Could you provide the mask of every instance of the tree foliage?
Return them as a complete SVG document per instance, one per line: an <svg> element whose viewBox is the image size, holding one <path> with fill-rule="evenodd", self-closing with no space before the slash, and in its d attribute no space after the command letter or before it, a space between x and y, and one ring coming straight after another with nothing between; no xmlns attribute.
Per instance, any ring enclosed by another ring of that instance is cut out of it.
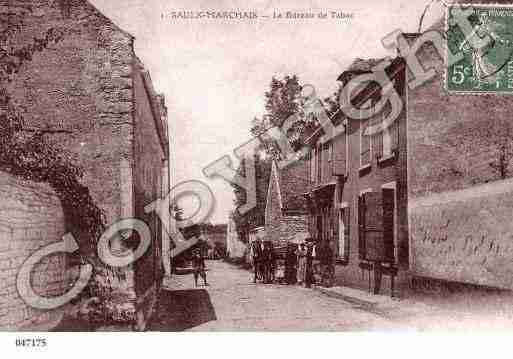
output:
<svg viewBox="0 0 513 359"><path fill-rule="evenodd" d="M265 222L265 211L267 191L271 170L271 159L267 157L263 157L255 153L254 157L256 182L256 206L247 212L245 213L241 213L236 209L232 214L233 218L239 237L243 242L247 240L247 232L251 229L259 226L263 226ZM235 184L231 184L235 195L234 205L237 208L247 203L247 194L245 189ZM245 160L242 160L237 172L243 176L245 175L244 170Z"/></svg>

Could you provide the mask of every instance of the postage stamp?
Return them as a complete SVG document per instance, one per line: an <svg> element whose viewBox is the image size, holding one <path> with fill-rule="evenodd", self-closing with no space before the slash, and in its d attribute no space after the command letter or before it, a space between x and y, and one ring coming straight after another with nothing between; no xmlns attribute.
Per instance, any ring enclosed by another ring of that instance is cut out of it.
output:
<svg viewBox="0 0 513 359"><path fill-rule="evenodd" d="M472 5L465 9L473 11L468 18L473 27L466 37L454 20L455 14L460 8L453 5L448 6L447 19L447 66L446 77L447 91L455 93L459 92L488 93L513 93L513 7L501 5ZM461 56L463 53L463 58L459 61L454 61L454 56Z"/></svg>

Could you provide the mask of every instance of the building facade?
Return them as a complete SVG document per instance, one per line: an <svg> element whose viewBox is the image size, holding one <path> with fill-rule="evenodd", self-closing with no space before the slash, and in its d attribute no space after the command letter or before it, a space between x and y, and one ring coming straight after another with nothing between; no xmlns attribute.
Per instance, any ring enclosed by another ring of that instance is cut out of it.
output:
<svg viewBox="0 0 513 359"><path fill-rule="evenodd" d="M325 137L323 127L319 127L306 141L311 148L309 159L310 167L310 187L306 196L309 204L309 230L320 247L329 246L335 263L334 282L338 285L344 285L390 293L400 277L408 268L407 180L406 111L404 107L398 118L388 127L369 136L364 131L370 126L382 123L389 106L382 111L365 120L353 119L341 114L340 110L329 119L341 133L332 138ZM396 90L404 100L405 69L404 62L399 58L395 58L386 70L393 82ZM368 83L352 101L357 108L364 108L381 98L380 88ZM357 59L338 79L344 84L355 75L368 73L377 61Z"/></svg>

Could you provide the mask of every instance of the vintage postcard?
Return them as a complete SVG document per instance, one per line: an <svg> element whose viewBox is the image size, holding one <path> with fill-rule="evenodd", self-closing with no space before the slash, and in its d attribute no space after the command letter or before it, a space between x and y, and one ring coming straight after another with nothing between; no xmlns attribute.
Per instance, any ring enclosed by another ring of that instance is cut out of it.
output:
<svg viewBox="0 0 513 359"><path fill-rule="evenodd" d="M513 97L513 1L378 0L247 0L0 0L0 332L241 332L347 332L513 330ZM30 336L17 338L16 346L45 346L45 340Z"/></svg>

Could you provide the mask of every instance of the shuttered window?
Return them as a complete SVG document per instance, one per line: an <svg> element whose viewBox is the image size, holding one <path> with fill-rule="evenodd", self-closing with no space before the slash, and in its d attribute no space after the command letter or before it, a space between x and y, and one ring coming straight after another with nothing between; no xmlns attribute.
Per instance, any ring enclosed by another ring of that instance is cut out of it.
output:
<svg viewBox="0 0 513 359"><path fill-rule="evenodd" d="M385 261L391 262L395 262L396 257L395 252L395 215L394 217L395 209L395 190L393 189L383 188L383 230L384 252Z"/></svg>
<svg viewBox="0 0 513 359"><path fill-rule="evenodd" d="M383 258L383 215L382 196L381 192L370 192L364 194L364 220L365 226L364 228L365 244L366 251L365 256L366 259L372 261L381 261Z"/></svg>
<svg viewBox="0 0 513 359"><path fill-rule="evenodd" d="M314 182L315 184L316 172L316 159L315 148L311 148L310 151L310 180L313 186Z"/></svg>
<svg viewBox="0 0 513 359"><path fill-rule="evenodd" d="M358 220L359 224L359 248L360 258L371 261L388 262L395 262L394 235L394 205L395 191L392 189L383 189L383 192L368 192L359 197L359 216Z"/></svg>
<svg viewBox="0 0 513 359"><path fill-rule="evenodd" d="M338 255L340 259L347 261L349 260L349 254L350 232L350 207L344 207L339 210L338 215Z"/></svg>
<svg viewBox="0 0 513 359"><path fill-rule="evenodd" d="M332 172L330 166L331 168L330 156L331 140L330 142L323 144L322 149L323 147L323 162L322 179L323 183L328 183L331 179Z"/></svg>
<svg viewBox="0 0 513 359"><path fill-rule="evenodd" d="M357 209L358 211L358 245L359 259L364 260L366 251L365 244L365 212L364 199L363 195L358 197Z"/></svg>
<svg viewBox="0 0 513 359"><path fill-rule="evenodd" d="M347 160L347 149L346 145L347 141L347 136L345 132L336 137L333 141L333 152L332 171L333 175L337 176L341 176L346 175L347 171L347 166L346 168Z"/></svg>
<svg viewBox="0 0 513 359"><path fill-rule="evenodd" d="M381 151L378 157L379 158L391 156L394 152L398 150L399 134L399 124L400 118L398 117L387 127L383 129L382 133L380 135L382 144ZM382 121L384 121L391 111L389 103L382 114Z"/></svg>
<svg viewBox="0 0 513 359"><path fill-rule="evenodd" d="M360 166L362 167L370 164L371 162L371 136L365 135L365 131L369 123L369 120L365 120L367 121L362 121L360 127Z"/></svg>
<svg viewBox="0 0 513 359"><path fill-rule="evenodd" d="M316 163L317 178L317 182L319 185L322 181L322 164L323 156L322 145L318 145L316 151L317 160Z"/></svg>
<svg viewBox="0 0 513 359"><path fill-rule="evenodd" d="M371 136L372 138L372 148L374 156L379 159L383 157L384 145L384 137L386 134L387 130L384 130L382 125L382 115L377 115L372 121L373 126L377 125L380 126L380 130L376 133Z"/></svg>

